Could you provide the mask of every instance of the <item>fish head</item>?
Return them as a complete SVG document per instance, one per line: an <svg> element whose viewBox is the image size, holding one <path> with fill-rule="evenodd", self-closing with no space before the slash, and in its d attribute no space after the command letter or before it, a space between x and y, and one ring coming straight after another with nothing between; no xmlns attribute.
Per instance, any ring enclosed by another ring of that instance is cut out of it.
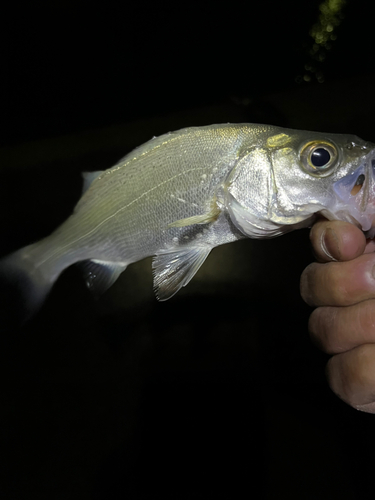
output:
<svg viewBox="0 0 375 500"><path fill-rule="evenodd" d="M361 228L369 238L375 236L375 181L375 145L352 135L319 133L286 129L278 129L278 133L270 135L253 149L245 152L229 175L227 185L227 207L234 224L245 234L252 237L272 237L297 228L311 225L318 213L331 220L339 220L351 222ZM250 189L249 183L254 184Z"/></svg>

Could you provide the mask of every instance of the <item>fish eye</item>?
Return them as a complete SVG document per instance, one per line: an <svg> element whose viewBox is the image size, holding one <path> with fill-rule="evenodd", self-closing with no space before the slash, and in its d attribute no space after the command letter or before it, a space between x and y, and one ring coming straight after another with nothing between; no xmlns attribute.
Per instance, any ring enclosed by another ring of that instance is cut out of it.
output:
<svg viewBox="0 0 375 500"><path fill-rule="evenodd" d="M302 166L306 172L315 176L323 177L331 174L338 161L338 151L336 146L330 142L322 141L312 141L303 146L300 152L300 159Z"/></svg>
<svg viewBox="0 0 375 500"><path fill-rule="evenodd" d="M317 168L322 168L326 166L329 162L331 158L330 152L326 150L328 149L322 148L318 148L314 150L313 150L311 154L311 163Z"/></svg>

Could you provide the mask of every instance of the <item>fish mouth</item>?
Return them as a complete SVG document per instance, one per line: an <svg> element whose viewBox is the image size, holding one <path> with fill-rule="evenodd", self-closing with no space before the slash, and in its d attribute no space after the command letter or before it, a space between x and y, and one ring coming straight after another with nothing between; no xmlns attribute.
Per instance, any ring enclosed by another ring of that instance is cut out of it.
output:
<svg viewBox="0 0 375 500"><path fill-rule="evenodd" d="M335 196L335 200L332 207L324 209L319 213L330 220L340 220L349 222L360 228L365 234L367 238L373 238L375 235L375 156L370 157L363 164L354 171L333 184L333 189Z"/></svg>
<svg viewBox="0 0 375 500"><path fill-rule="evenodd" d="M341 210L334 213L326 209L324 209L317 213L329 220L338 220L348 222L354 225L363 231L367 238L372 239L375 235L375 214L372 215L362 216L358 219L351 213L347 210Z"/></svg>

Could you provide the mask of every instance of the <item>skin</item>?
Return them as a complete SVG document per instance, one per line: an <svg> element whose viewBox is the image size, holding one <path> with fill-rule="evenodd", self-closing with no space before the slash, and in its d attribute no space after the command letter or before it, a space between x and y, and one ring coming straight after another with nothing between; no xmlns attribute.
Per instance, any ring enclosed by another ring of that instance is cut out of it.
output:
<svg viewBox="0 0 375 500"><path fill-rule="evenodd" d="M375 240L366 241L364 234L355 226L345 222L321 220L312 227L310 235L311 242L318 262L311 263L304 271L301 277L301 296L307 304L316 307L309 319L309 331L312 341L325 352L332 355L328 363L326 372L329 385L335 394L348 404L361 411L375 413Z"/></svg>

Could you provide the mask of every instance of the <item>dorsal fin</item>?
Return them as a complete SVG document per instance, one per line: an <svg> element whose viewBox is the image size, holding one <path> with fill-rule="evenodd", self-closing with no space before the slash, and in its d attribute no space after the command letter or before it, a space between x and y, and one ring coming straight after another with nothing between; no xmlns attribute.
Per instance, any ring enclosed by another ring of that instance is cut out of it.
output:
<svg viewBox="0 0 375 500"><path fill-rule="evenodd" d="M82 176L84 181L83 183L83 187L82 194L85 193L95 179L101 175L104 171L94 171L92 172L82 172Z"/></svg>
<svg viewBox="0 0 375 500"><path fill-rule="evenodd" d="M196 273L205 260L212 248L204 245L200 247L183 247L176 250L166 251L161 252L156 255L153 260L154 289L158 300L163 301L167 300L177 293L181 287L186 286Z"/></svg>

